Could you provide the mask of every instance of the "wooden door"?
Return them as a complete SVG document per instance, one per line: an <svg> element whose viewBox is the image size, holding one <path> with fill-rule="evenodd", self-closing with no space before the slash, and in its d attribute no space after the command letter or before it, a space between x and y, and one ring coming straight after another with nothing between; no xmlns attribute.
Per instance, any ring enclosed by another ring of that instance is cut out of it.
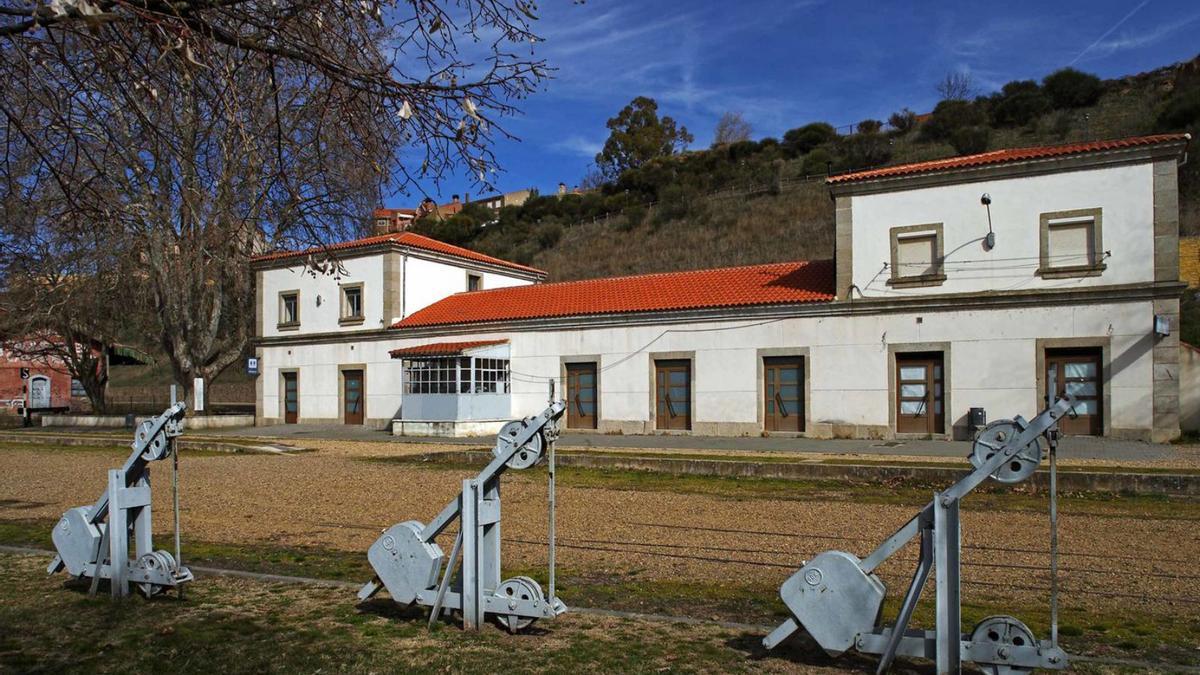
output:
<svg viewBox="0 0 1200 675"><path fill-rule="evenodd" d="M566 365L567 375L567 428L578 429L597 429L597 375L595 363L575 363Z"/></svg>
<svg viewBox="0 0 1200 675"><path fill-rule="evenodd" d="M284 389L284 422L287 424L295 424L298 420L298 386L297 373L293 372L282 373Z"/></svg>
<svg viewBox="0 0 1200 675"><path fill-rule="evenodd" d="M1051 349L1046 351L1045 362L1046 402L1051 403L1069 392L1077 398L1073 411L1075 416L1069 415L1059 421L1059 429L1062 434L1103 436L1103 383L1101 350L1090 349Z"/></svg>
<svg viewBox="0 0 1200 675"><path fill-rule="evenodd" d="M944 434L943 385L943 362L941 353L896 354L896 433Z"/></svg>
<svg viewBox="0 0 1200 675"><path fill-rule="evenodd" d="M764 377L763 389L764 395L764 431L800 432L804 430L803 357L770 357L764 359L763 369Z"/></svg>
<svg viewBox="0 0 1200 675"><path fill-rule="evenodd" d="M344 394L344 424L363 425L365 404L363 386L363 370L347 370L343 372Z"/></svg>
<svg viewBox="0 0 1200 675"><path fill-rule="evenodd" d="M691 381L690 361L684 360L665 360L655 362L656 370L656 428L666 430L689 430L691 426Z"/></svg>
<svg viewBox="0 0 1200 675"><path fill-rule="evenodd" d="M38 375L28 379L28 407L34 410L47 409L51 408L51 387L49 377Z"/></svg>

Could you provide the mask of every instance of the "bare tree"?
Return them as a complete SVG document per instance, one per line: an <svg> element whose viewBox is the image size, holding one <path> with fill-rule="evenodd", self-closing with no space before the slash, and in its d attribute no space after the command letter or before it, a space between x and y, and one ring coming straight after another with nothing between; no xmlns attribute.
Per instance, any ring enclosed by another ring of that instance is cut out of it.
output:
<svg viewBox="0 0 1200 675"><path fill-rule="evenodd" d="M975 96L977 91L973 78L969 72L954 71L946 74L944 78L936 84L936 89L942 100L969 100Z"/></svg>
<svg viewBox="0 0 1200 675"><path fill-rule="evenodd" d="M752 131L751 126L744 118L742 112L726 112L720 118L715 129L713 147L750 140Z"/></svg>
<svg viewBox="0 0 1200 675"><path fill-rule="evenodd" d="M97 246L122 253L133 265L144 305L156 317L157 341L170 359L176 380L190 393L193 377L212 378L243 354L251 334L254 297L248 259L258 250L321 244L356 231L386 185L405 188L458 170L486 185L495 166L491 141L507 135L500 122L546 75L545 65L532 57L534 8L527 0L104 0L55 0L47 4L0 0L0 110L5 118L0 142L28 149L23 158L63 207L53 223L95 231Z"/></svg>

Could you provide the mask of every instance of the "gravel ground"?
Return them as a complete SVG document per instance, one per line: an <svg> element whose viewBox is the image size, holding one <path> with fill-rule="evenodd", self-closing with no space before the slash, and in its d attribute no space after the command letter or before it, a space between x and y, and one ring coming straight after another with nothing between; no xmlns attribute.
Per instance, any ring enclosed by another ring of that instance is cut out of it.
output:
<svg viewBox="0 0 1200 675"><path fill-rule="evenodd" d="M813 500L771 499L601 488L559 487L559 565L579 575L659 581L693 580L717 584L779 584L805 559L824 549L837 548L864 555L916 512L913 506ZM316 452L285 456L182 456L181 463L184 537L201 541L316 546L365 552L382 528L404 519L430 520L453 496L468 472L455 469L357 461L371 455L420 454L438 447L305 440ZM1079 499L1064 504L1060 529L1066 601L1081 608L1139 604L1190 617L1200 616L1193 562L1200 550L1200 532L1189 508L1174 516L1169 509L1098 509ZM0 450L0 519L55 519L68 507L92 502L102 487L105 470L121 463L122 452L50 452L33 448ZM996 592L990 584L1034 588L1046 585L1047 515L1023 510L977 511L968 497L964 514L964 599ZM546 487L539 477L512 471L504 481L506 565L544 564L544 543ZM156 530L166 533L170 523L169 479L165 464L155 470ZM915 552L911 546L879 570L894 593L907 584ZM1028 600L1037 601L1045 593L1028 591Z"/></svg>

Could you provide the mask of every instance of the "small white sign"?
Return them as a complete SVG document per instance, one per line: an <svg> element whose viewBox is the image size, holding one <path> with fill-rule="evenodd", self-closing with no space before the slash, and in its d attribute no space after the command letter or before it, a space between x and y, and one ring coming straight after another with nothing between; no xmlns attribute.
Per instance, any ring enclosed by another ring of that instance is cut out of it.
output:
<svg viewBox="0 0 1200 675"><path fill-rule="evenodd" d="M198 412L204 410L204 396L205 392L204 387L204 382L203 378L194 378L194 404L193 409Z"/></svg>

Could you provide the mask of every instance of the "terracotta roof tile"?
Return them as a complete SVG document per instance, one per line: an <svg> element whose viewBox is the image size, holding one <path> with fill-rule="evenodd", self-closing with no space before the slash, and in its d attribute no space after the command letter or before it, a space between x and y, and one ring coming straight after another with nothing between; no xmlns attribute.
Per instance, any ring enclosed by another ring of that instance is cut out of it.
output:
<svg viewBox="0 0 1200 675"><path fill-rule="evenodd" d="M841 184L864 180L928 173L939 171L1055 157L1093 152L1125 149L1171 142L1190 140L1190 134L1179 133L1146 136L1049 146L997 150L978 154L894 166L830 176L827 180L827 184Z"/></svg>
<svg viewBox="0 0 1200 675"><path fill-rule="evenodd" d="M540 318L605 315L640 312L823 302L834 300L834 266L832 260L780 263L521 286L456 294L418 311L392 326L397 329L456 324L468 324Z"/></svg>
<svg viewBox="0 0 1200 675"><path fill-rule="evenodd" d="M472 261L481 262L544 276L545 272L539 269L500 259L411 232L396 232L336 243L323 247L315 247L300 251L280 251L257 256L251 259L256 262L299 257L326 252L335 252L352 250L392 242L401 246L428 251Z"/></svg>
<svg viewBox="0 0 1200 675"><path fill-rule="evenodd" d="M434 343L392 350L389 353L392 358L457 356L470 349L506 344L508 340L477 340L479 341L448 342Z"/></svg>

